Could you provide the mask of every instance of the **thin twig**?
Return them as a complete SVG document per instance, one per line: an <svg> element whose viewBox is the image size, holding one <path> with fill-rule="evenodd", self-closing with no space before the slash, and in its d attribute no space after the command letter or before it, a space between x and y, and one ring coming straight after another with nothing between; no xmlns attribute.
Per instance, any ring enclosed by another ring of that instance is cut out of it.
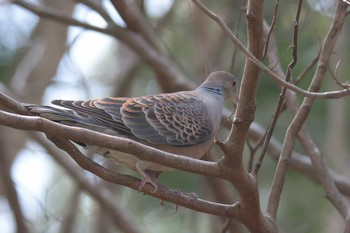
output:
<svg viewBox="0 0 350 233"><path fill-rule="evenodd" d="M278 8L279 6L279 0L276 0L275 4L274 11L271 24L267 34L265 43L263 51L263 58L265 58L268 48L271 34L274 28L276 21Z"/></svg>
<svg viewBox="0 0 350 233"><path fill-rule="evenodd" d="M235 22L233 32L237 37L238 38L239 27L241 23L242 16L244 12L243 9L247 8L246 7L247 1L242 1L241 10L239 15L238 16L237 20ZM234 69L235 59L236 61L237 51L238 51L235 46L233 49L233 51L231 60L230 69L231 73L232 73Z"/></svg>
<svg viewBox="0 0 350 233"><path fill-rule="evenodd" d="M340 59L337 63L335 67L335 71L334 72L328 63L328 68L331 76L337 85L343 88L349 88L349 85L350 87L349 81L345 82L341 82L337 77L337 71L342 60Z"/></svg>
<svg viewBox="0 0 350 233"><path fill-rule="evenodd" d="M262 164L262 162L266 153L268 145L277 122L277 120L283 107L284 100L286 93L287 89L286 87L282 87L281 93L280 93L277 105L270 124L267 130L266 136L263 144L261 153L255 166L253 173L257 175ZM289 82L291 75L292 70L295 65L297 63L297 59L298 37L298 30L300 14L301 10L302 0L299 0L298 2L296 14L294 19L294 23L292 51L292 60L288 65L285 79L288 83Z"/></svg>

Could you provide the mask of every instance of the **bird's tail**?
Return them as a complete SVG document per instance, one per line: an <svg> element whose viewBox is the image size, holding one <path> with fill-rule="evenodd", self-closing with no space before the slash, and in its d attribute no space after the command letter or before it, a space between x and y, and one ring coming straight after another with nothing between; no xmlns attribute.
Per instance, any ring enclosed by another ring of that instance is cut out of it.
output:
<svg viewBox="0 0 350 233"><path fill-rule="evenodd" d="M58 123L66 125L71 126L81 127L103 132L106 127L100 123L95 120L90 118L88 115L68 109L65 109L56 107L39 105L31 104L23 104L29 111L36 115Z"/></svg>
<svg viewBox="0 0 350 233"><path fill-rule="evenodd" d="M45 106L32 104L23 104L29 111L35 115L48 119L52 121L67 125L74 125L78 123L76 118L74 112L70 110L62 109L49 106Z"/></svg>

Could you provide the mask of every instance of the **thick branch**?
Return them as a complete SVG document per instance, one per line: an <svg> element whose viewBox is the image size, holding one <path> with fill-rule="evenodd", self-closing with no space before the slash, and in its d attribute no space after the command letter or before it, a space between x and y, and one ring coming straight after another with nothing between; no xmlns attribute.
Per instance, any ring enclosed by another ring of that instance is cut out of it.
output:
<svg viewBox="0 0 350 233"><path fill-rule="evenodd" d="M113 5L125 22L130 29L135 32L141 35L152 47L158 51L162 50L161 44L160 44L156 34L149 22L143 14L137 7L133 1L125 0L111 0L111 1Z"/></svg>

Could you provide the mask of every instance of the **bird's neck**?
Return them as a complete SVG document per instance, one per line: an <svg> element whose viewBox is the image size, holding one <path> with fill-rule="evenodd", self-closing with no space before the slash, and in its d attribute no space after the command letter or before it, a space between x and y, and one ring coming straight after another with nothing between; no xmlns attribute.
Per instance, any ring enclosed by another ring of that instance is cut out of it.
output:
<svg viewBox="0 0 350 233"><path fill-rule="evenodd" d="M215 95L216 96L222 96L223 98L223 93L222 89L218 87L208 86L200 86L198 89L201 91L203 91L211 93Z"/></svg>
<svg viewBox="0 0 350 233"><path fill-rule="evenodd" d="M202 86L197 89L198 92L201 92L201 101L203 101L208 107L208 109L212 109L213 111L206 112L211 120L211 122L214 122L213 129L215 133L218 131L220 125L220 121L222 114L224 102L224 97L223 93L220 89L220 88L210 86L210 87L206 86Z"/></svg>

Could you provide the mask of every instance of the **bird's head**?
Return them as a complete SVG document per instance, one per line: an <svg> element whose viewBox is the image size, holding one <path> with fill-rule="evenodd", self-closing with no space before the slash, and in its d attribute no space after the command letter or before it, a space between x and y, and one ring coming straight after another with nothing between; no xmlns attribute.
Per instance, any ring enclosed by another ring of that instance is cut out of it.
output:
<svg viewBox="0 0 350 233"><path fill-rule="evenodd" d="M232 101L236 107L238 102L239 90L239 84L238 79L231 74L227 72L223 71L216 71L214 72L213 72L208 76L206 80L199 88L205 88L208 90L218 94L219 95L223 95L225 99Z"/></svg>

